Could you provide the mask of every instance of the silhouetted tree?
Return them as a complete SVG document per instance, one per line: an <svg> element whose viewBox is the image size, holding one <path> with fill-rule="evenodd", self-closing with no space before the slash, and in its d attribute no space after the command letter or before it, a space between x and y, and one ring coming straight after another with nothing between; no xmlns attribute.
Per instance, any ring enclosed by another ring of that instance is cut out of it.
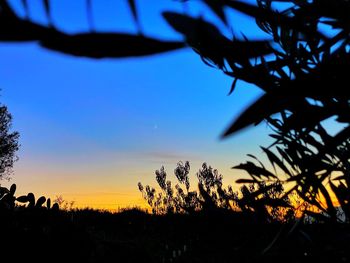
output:
<svg viewBox="0 0 350 263"><path fill-rule="evenodd" d="M176 184L174 189L170 180L167 180L167 175L163 165L160 170L155 170L156 180L161 191L160 193L154 188L147 185L145 187L139 182L138 187L145 199L152 208L152 212L156 214L185 213L189 214L201 211L209 213L221 210L244 213L246 215L255 217L261 222L268 222L279 221L283 222L290 221L295 219L295 214L289 196L285 195L283 186L280 182L266 183L262 181L251 181L248 187L244 185L239 191L233 191L233 187L229 185L225 189L222 182L223 177L218 171L205 163L202 166L196 174L198 181L198 190L190 190L189 173L190 169L190 165L187 160L185 163L179 162L174 171L179 184ZM185 190L180 186L185 184Z"/></svg>
<svg viewBox="0 0 350 263"><path fill-rule="evenodd" d="M7 178L11 174L14 162L19 158L16 156L16 152L19 148L19 144L18 141L19 137L19 133L10 131L12 124L12 116L8 111L6 106L0 104L0 179Z"/></svg>

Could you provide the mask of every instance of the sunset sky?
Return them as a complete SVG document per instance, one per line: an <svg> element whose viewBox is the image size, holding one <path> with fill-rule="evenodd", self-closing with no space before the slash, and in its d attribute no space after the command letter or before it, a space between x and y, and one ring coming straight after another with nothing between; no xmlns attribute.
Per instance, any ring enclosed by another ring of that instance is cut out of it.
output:
<svg viewBox="0 0 350 263"><path fill-rule="evenodd" d="M33 43L0 43L0 73L1 103L6 104L13 116L13 128L21 133L20 142L19 160L15 165L11 182L2 181L1 185L17 184L18 194L25 194L29 192L54 198L61 194L64 199L77 202L75 206L114 209L128 206L145 205L137 188L137 182L155 185L154 171L163 165L174 182L173 171L178 160L189 160L191 164L191 177L195 179L195 173L200 167L201 163L206 162L219 170L224 176L225 183L230 184L239 176L244 175L229 168L246 160L246 153L260 154L259 145L268 145L267 128L263 125L221 141L219 136L241 110L259 94L256 88L240 83L233 95L227 96L232 80L219 71L205 65L190 48L154 56L138 58L97 60L85 58L78 58L46 50ZM137 32L125 1L93 1L95 31ZM178 2L139 0L138 4L143 31L146 35L177 39L181 37L162 20L160 10L183 10L183 6ZM58 28L67 32L86 32L88 28L86 17L85 0L53 1L53 22ZM254 22L236 14L230 14L239 22L239 28L232 30L238 36L242 30L249 37L261 37L254 27ZM30 4L30 16L32 20L43 24L47 23L40 0L32 0ZM200 6L189 6L188 12L195 15L200 14L216 21L214 15L207 12ZM20 16L24 14L19 1L10 1Z"/></svg>

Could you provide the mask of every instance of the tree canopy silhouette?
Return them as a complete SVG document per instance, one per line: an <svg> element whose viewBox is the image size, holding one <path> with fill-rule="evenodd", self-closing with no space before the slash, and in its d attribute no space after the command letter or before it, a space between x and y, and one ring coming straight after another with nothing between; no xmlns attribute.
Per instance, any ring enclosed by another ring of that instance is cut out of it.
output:
<svg viewBox="0 0 350 263"><path fill-rule="evenodd" d="M0 104L0 179L6 178L11 174L13 165L17 158L16 153L19 148L19 144L18 142L19 136L19 132L11 132L10 129L12 125L12 116L8 111L6 106Z"/></svg>

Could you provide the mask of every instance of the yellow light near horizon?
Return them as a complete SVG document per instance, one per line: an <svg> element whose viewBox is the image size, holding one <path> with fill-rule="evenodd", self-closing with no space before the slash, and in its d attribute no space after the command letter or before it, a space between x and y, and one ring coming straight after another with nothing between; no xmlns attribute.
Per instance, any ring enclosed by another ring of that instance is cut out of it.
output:
<svg viewBox="0 0 350 263"><path fill-rule="evenodd" d="M121 195L117 193L97 193L75 194L68 194L62 197L69 202L74 201L73 208L91 208L96 209L107 210L113 212L118 211L125 208L129 208L138 207L142 209L147 209L147 204L143 198L142 198L141 194L136 192L136 194L129 194Z"/></svg>

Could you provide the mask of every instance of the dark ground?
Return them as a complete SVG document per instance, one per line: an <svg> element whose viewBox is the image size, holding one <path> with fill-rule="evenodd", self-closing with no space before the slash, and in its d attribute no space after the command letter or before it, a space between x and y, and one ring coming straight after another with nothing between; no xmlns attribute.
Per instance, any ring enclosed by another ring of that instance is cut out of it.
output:
<svg viewBox="0 0 350 263"><path fill-rule="evenodd" d="M1 255L0 262L68 262L316 262L350 262L350 226L346 224L285 224L263 224L256 222L253 218L245 218L241 215L234 213L198 214L189 216L180 215L157 216L146 214L137 210L130 210L116 214L91 210L57 211L23 209L15 211L1 212L0 219L0 245ZM274 239L275 241L271 247L267 249Z"/></svg>

